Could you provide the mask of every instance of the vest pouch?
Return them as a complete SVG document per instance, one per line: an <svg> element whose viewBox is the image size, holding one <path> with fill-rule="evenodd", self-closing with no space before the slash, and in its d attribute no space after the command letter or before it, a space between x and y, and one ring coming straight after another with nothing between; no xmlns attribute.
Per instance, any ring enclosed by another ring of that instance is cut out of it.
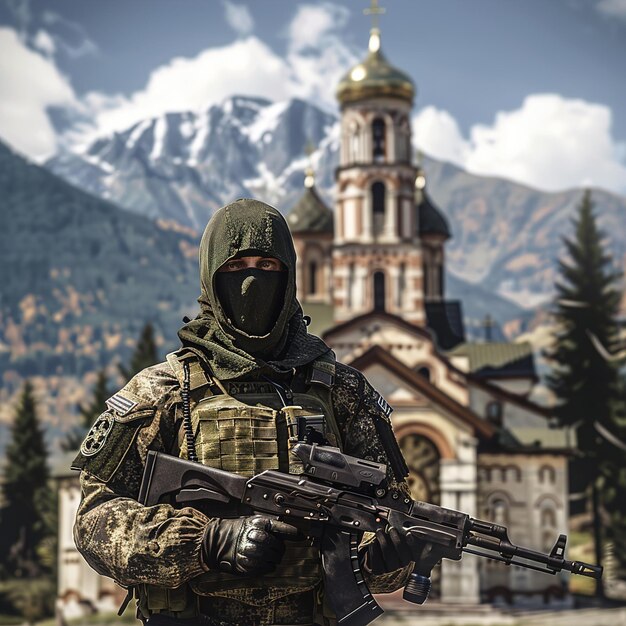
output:
<svg viewBox="0 0 626 626"><path fill-rule="evenodd" d="M161 612L181 618L190 618L197 615L197 598L191 594L187 584L174 588L167 588L146 584L138 585L138 608L141 614L147 617L151 614Z"/></svg>
<svg viewBox="0 0 626 626"><path fill-rule="evenodd" d="M288 447L287 412L267 407L267 397L263 404L247 404L231 396L223 395L209 397L200 401L191 414L195 433L196 449L200 462L206 465L248 477L270 469L299 474L302 468L290 468L293 461L299 462L296 457L290 458ZM308 590L321 582L321 567L319 549L310 545L310 539L299 542L287 541L284 557L273 573L255 578L237 576L217 571L206 572L189 582L191 589L200 596L238 597L245 589L266 590L255 602L271 602L280 597ZM292 407L297 414L304 409Z"/></svg>
<svg viewBox="0 0 626 626"><path fill-rule="evenodd" d="M248 405L229 396L211 396L200 401L192 413L192 422L194 429L196 451L201 464L250 477L266 470L286 469L288 465L284 418L280 417L278 411L268 407ZM278 444L282 439L283 445Z"/></svg>

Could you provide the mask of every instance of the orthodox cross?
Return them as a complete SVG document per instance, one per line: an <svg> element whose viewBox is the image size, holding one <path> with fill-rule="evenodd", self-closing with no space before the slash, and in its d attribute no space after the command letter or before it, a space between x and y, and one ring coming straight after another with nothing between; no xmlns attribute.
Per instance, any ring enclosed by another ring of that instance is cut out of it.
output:
<svg viewBox="0 0 626 626"><path fill-rule="evenodd" d="M495 326L495 322L490 314L486 314L483 322L483 326L485 331L485 341L489 343L492 339L492 330Z"/></svg>
<svg viewBox="0 0 626 626"><path fill-rule="evenodd" d="M386 10L378 5L378 0L371 0L371 4L370 8L364 9L363 13L366 15L371 15L372 19L372 28L377 30L379 25L378 23L379 19L379 15L385 14Z"/></svg>

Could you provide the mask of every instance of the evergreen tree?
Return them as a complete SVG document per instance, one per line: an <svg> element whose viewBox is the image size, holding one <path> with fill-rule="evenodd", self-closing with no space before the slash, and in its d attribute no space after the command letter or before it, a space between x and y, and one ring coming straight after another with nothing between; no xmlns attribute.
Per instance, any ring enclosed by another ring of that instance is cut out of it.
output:
<svg viewBox="0 0 626 626"><path fill-rule="evenodd" d="M91 402L86 405L79 405L80 422L78 426L72 429L61 446L63 450L70 451L78 449L87 432L96 419L105 409L105 402L111 395L108 386L106 370L102 369L98 373L96 382L93 391L93 396Z"/></svg>
<svg viewBox="0 0 626 626"><path fill-rule="evenodd" d="M143 328L128 368L120 365L119 370L126 380L130 380L133 376L145 368L155 364L159 361L153 326L148 321Z"/></svg>
<svg viewBox="0 0 626 626"><path fill-rule="evenodd" d="M574 239L563 239L570 259L559 261L561 280L556 283L557 295L555 316L557 324L554 347L545 354L552 362L554 368L547 381L559 401L555 413L561 424L574 428L577 446L585 455L596 456L598 436L594 425L595 421L607 427L612 422L615 400L619 393L617 366L602 354L603 350L612 353L616 344L618 329L616 320L620 299L619 291L614 287L618 275L611 268L611 257L604 252L601 234L597 228L590 193L586 191L579 208Z"/></svg>
<svg viewBox="0 0 626 626"><path fill-rule="evenodd" d="M599 564L602 559L602 547L600 509L600 482L605 444L597 429L598 425L611 430L615 420L615 407L619 397L618 372L616 364L606 355L614 351L618 335L617 317L620 295L615 286L618 275L612 269L610 256L605 253L601 234L597 227L590 192L586 191L580 204L577 218L574 223L575 234L573 239L563 239L569 259L559 261L561 280L556 283L557 296L555 314L557 325L553 348L545 354L552 362L553 370L548 378L548 384L559 400L555 412L560 424L574 429L577 449L582 453L582 459L571 465L572 482L580 488L591 487L596 560ZM596 594L603 595L602 581L597 581Z"/></svg>
<svg viewBox="0 0 626 626"><path fill-rule="evenodd" d="M602 474L601 490L603 508L605 512L606 536L610 546L611 562L607 562L607 574L626 581L626 403L626 380L622 379L620 399L617 404L611 429L602 430L602 445L600 453Z"/></svg>
<svg viewBox="0 0 626 626"><path fill-rule="evenodd" d="M5 574L10 574L18 578L30 578L41 574L45 568L41 562L39 550L51 531L47 522L48 513L47 509L50 504L46 458L46 451L43 434L38 418L32 384L27 380L20 397L11 431L11 439L7 449L5 480L3 490L5 503L1 513L0 526L0 556Z"/></svg>

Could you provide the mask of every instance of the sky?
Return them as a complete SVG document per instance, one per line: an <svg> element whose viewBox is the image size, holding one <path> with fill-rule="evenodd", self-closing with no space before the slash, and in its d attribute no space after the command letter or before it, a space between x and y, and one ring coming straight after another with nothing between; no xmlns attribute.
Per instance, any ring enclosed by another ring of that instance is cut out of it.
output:
<svg viewBox="0 0 626 626"><path fill-rule="evenodd" d="M365 56L371 19L363 14L369 0L338 0L331 2L277 0L0 0L0 139L39 162L61 149L81 150L98 136L125 130L137 122L169 111L202 110L234 94L257 95L278 101L298 96L338 114L334 93L339 77ZM455 163L473 173L506 177L541 189L553 191L591 184L626 195L626 0L380 0L386 14L380 16L382 48L389 61L412 76L418 89L413 113L414 143L428 155Z"/></svg>

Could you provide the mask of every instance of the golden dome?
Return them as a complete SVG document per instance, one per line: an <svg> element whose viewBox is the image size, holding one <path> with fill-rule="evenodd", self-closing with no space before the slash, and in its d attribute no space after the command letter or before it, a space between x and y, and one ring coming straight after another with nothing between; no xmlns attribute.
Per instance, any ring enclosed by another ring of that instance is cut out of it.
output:
<svg viewBox="0 0 626 626"><path fill-rule="evenodd" d="M415 85L408 75L389 64L382 52L380 46L380 31L375 27L370 33L369 52L365 60L352 68L341 80L336 91L336 95L341 105L369 98L384 96L396 97L412 102L415 94Z"/></svg>

